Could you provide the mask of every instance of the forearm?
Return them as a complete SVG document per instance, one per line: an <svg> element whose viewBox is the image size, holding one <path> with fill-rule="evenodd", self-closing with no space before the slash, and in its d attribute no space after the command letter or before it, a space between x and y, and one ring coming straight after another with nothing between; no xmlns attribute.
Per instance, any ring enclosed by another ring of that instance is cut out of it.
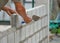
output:
<svg viewBox="0 0 60 43"><path fill-rule="evenodd" d="M25 16L26 17L27 16L26 11L24 7L21 3L22 2L15 2L15 7L17 12L23 17Z"/></svg>
<svg viewBox="0 0 60 43"><path fill-rule="evenodd" d="M14 1L15 6L16 10L21 17L22 15L22 17L26 23L28 23L32 21L32 19L27 16L26 11L24 7L21 3L22 2L18 2Z"/></svg>

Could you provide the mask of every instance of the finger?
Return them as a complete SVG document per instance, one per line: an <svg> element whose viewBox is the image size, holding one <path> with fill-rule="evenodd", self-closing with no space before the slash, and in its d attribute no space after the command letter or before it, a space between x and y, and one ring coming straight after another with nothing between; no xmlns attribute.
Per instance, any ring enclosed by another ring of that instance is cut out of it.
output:
<svg viewBox="0 0 60 43"><path fill-rule="evenodd" d="M10 17L12 15L9 10L8 12L7 10L7 13Z"/></svg>

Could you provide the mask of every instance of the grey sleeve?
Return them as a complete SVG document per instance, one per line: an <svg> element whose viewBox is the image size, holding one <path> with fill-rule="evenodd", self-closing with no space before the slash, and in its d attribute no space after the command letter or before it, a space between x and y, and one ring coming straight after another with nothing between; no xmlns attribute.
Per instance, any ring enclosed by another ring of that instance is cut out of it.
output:
<svg viewBox="0 0 60 43"><path fill-rule="evenodd" d="M0 0L0 11L1 9L1 8L5 6L7 4L8 0L3 1L5 0Z"/></svg>
<svg viewBox="0 0 60 43"><path fill-rule="evenodd" d="M11 0L14 1L19 2L21 0Z"/></svg>

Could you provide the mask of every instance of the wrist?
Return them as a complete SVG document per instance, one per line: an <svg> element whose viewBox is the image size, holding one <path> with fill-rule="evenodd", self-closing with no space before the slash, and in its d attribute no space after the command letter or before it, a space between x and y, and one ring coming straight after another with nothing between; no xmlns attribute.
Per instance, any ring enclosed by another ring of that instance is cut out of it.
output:
<svg viewBox="0 0 60 43"><path fill-rule="evenodd" d="M25 18L29 18L28 17L27 15L25 15L21 17Z"/></svg>

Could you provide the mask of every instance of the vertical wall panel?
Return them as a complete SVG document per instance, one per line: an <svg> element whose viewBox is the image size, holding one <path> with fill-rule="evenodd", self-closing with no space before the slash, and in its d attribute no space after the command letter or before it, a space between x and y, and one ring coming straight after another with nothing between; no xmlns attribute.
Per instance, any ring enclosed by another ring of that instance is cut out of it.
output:
<svg viewBox="0 0 60 43"><path fill-rule="evenodd" d="M28 41L28 43L32 43L32 38L29 38Z"/></svg>
<svg viewBox="0 0 60 43"><path fill-rule="evenodd" d="M41 19L37 21L37 26L39 31L41 28Z"/></svg>
<svg viewBox="0 0 60 43"><path fill-rule="evenodd" d="M33 33L33 28L34 30L33 25L34 24L30 25L30 35L34 34Z"/></svg>
<svg viewBox="0 0 60 43"><path fill-rule="evenodd" d="M20 39L20 30L17 30L15 33L15 43L19 43Z"/></svg>
<svg viewBox="0 0 60 43"><path fill-rule="evenodd" d="M42 27L46 26L45 25L45 18L46 17L42 18Z"/></svg>
<svg viewBox="0 0 60 43"><path fill-rule="evenodd" d="M35 21L34 26L34 32L38 31L37 30L37 26Z"/></svg>
<svg viewBox="0 0 60 43"><path fill-rule="evenodd" d="M25 27L21 29L21 38L20 36L21 40L21 41L25 39L26 37L26 28Z"/></svg>
<svg viewBox="0 0 60 43"><path fill-rule="evenodd" d="M47 14L45 21L46 20L45 22L47 26L48 24L48 19L49 19Z"/></svg>
<svg viewBox="0 0 60 43"><path fill-rule="evenodd" d="M23 43L28 43L28 40L27 40Z"/></svg>
<svg viewBox="0 0 60 43"><path fill-rule="evenodd" d="M42 40L42 31L40 31L39 37L40 39L38 40Z"/></svg>
<svg viewBox="0 0 60 43"><path fill-rule="evenodd" d="M30 36L31 34L30 33L31 29L31 25L27 25L25 29L26 29L26 37ZM33 29L33 28L32 27L32 29Z"/></svg>
<svg viewBox="0 0 60 43"><path fill-rule="evenodd" d="M36 39L35 35L32 37L32 43L36 43L36 40L35 37Z"/></svg>
<svg viewBox="0 0 60 43"><path fill-rule="evenodd" d="M39 33L37 33L36 36L36 43L40 42L39 41Z"/></svg>
<svg viewBox="0 0 60 43"><path fill-rule="evenodd" d="M6 36L1 39L1 43L7 43L7 36Z"/></svg>
<svg viewBox="0 0 60 43"><path fill-rule="evenodd" d="M14 37L14 32L12 33L7 36L8 38L8 43L14 43L15 38Z"/></svg>

